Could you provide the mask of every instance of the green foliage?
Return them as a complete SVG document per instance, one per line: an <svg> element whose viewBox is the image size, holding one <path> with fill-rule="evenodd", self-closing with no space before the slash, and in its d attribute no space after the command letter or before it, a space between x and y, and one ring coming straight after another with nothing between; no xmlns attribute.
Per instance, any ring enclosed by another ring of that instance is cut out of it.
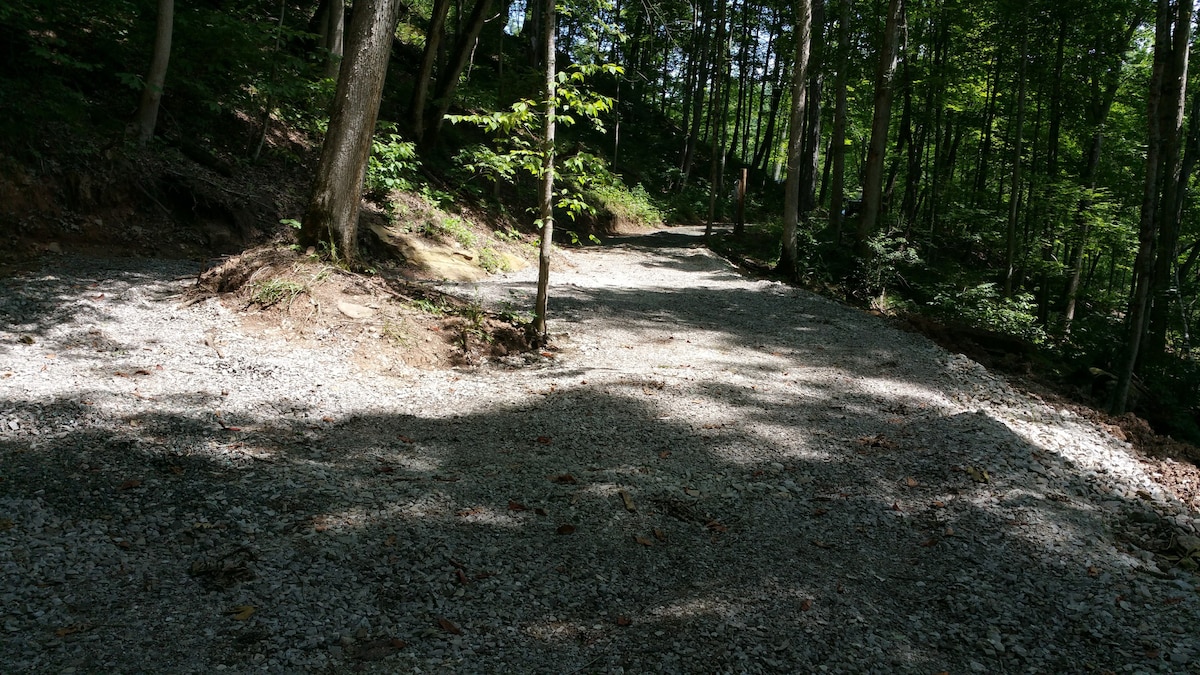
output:
<svg viewBox="0 0 1200 675"><path fill-rule="evenodd" d="M263 308L267 308L285 300L289 303L294 300L297 296L308 292L307 286L291 281L277 278L251 284L249 300L250 304L256 304Z"/></svg>
<svg viewBox="0 0 1200 675"><path fill-rule="evenodd" d="M1020 337L1035 344L1042 344L1046 339L1045 331L1037 322L1035 301L1031 294L1019 294L1011 298L1003 298L996 284L989 282L963 288L947 285L940 286L928 304L934 314L1000 333Z"/></svg>
<svg viewBox="0 0 1200 675"><path fill-rule="evenodd" d="M504 257L489 247L482 247L478 253L480 266L489 273L494 273L508 270L508 265Z"/></svg>
<svg viewBox="0 0 1200 675"><path fill-rule="evenodd" d="M642 184L638 184L629 189L622 183L616 182L593 186L589 191L602 208L611 213L618 219L627 223L643 227L654 227L661 226L665 219L661 210L654 202Z"/></svg>
<svg viewBox="0 0 1200 675"><path fill-rule="evenodd" d="M372 141L372 150L366 171L365 185L368 192L380 196L392 190L412 190L414 185L413 179L418 167L418 162L415 144L404 140L396 131L396 124L389 122L380 122Z"/></svg>

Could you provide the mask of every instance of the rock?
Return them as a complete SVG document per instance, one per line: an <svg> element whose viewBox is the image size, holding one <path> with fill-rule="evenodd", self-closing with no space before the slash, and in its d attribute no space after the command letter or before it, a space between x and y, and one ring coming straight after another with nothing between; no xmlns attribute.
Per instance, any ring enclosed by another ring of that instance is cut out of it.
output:
<svg viewBox="0 0 1200 675"><path fill-rule="evenodd" d="M375 312L372 308L348 302L339 302L337 306L338 310L347 317L354 319L365 319L371 317Z"/></svg>

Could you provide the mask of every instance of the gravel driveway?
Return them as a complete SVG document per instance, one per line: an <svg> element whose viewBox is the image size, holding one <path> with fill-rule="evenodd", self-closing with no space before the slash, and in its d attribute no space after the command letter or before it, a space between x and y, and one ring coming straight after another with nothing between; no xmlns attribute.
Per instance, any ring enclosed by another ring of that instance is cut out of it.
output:
<svg viewBox="0 0 1200 675"><path fill-rule="evenodd" d="M552 278L551 327L560 351L474 370L364 370L354 365L355 334L332 334L316 349L248 328L218 300L182 308L179 298L195 265L163 261L51 258L42 270L0 280L0 668L9 672L445 672L449 673L842 672L1200 672L1200 580L1154 554L1186 556L1200 522L1147 476L1127 445L1083 419L1021 394L979 366L874 317L789 286L747 278L701 246L694 230L675 229L567 254ZM532 306L533 270L448 289L498 308Z"/></svg>

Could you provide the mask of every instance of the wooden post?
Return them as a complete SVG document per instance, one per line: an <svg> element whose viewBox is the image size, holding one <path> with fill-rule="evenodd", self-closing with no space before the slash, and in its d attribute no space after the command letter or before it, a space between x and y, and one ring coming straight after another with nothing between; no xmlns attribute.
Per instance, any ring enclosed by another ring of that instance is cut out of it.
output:
<svg viewBox="0 0 1200 675"><path fill-rule="evenodd" d="M745 201L748 177L748 168L742 167L740 177L737 188L737 201L736 218L734 232L734 236L740 236L744 233L745 219Z"/></svg>

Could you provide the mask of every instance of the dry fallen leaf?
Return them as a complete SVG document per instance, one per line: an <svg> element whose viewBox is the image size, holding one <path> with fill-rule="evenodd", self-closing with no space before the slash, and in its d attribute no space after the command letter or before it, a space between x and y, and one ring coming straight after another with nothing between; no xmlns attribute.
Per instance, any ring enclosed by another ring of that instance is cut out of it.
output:
<svg viewBox="0 0 1200 675"><path fill-rule="evenodd" d="M705 524L707 528L715 532L719 532L723 533L728 531L728 527L722 524L716 520L712 520Z"/></svg>
<svg viewBox="0 0 1200 675"><path fill-rule="evenodd" d="M575 484L579 481L572 475L568 473L566 474L562 474L550 477L549 481L559 484Z"/></svg>
<svg viewBox="0 0 1200 675"><path fill-rule="evenodd" d="M966 471L973 481L979 483L990 483L990 476L987 471L973 466L967 466Z"/></svg>
<svg viewBox="0 0 1200 675"><path fill-rule="evenodd" d="M8 518L0 518L0 531L6 531L11 529L15 526L14 521Z"/></svg>
<svg viewBox="0 0 1200 675"><path fill-rule="evenodd" d="M81 624L74 624L57 629L54 633L55 636L60 638L89 629L91 626L85 622Z"/></svg>
<svg viewBox="0 0 1200 675"><path fill-rule="evenodd" d="M392 638L378 638L364 643L352 652L352 656L360 661L376 661L381 660L394 652L407 646L403 640Z"/></svg>
<svg viewBox="0 0 1200 675"><path fill-rule="evenodd" d="M127 490L139 487L143 483L137 479L129 479L120 484L118 487L119 490Z"/></svg>
<svg viewBox="0 0 1200 675"><path fill-rule="evenodd" d="M443 617L438 617L437 622L440 628L445 631L457 635L461 635L462 633L461 629L449 620Z"/></svg>
<svg viewBox="0 0 1200 675"><path fill-rule="evenodd" d="M801 601L800 607L801 611L805 611L806 612L810 610L812 606L812 600L807 598Z"/></svg>
<svg viewBox="0 0 1200 675"><path fill-rule="evenodd" d="M1087 570L1088 575L1092 577L1097 577L1100 573L1100 569L1095 566L1089 566Z"/></svg>
<svg viewBox="0 0 1200 675"><path fill-rule="evenodd" d="M945 507L945 503L941 501L936 501L932 502L932 507L935 508L943 508Z"/></svg>
<svg viewBox="0 0 1200 675"><path fill-rule="evenodd" d="M684 492L689 496L695 497L699 497L701 495L701 491L693 488L688 487L684 488Z"/></svg>
<svg viewBox="0 0 1200 675"><path fill-rule="evenodd" d="M632 624L631 618L623 615L619 615L616 619L616 624L619 626L628 626Z"/></svg>
<svg viewBox="0 0 1200 675"><path fill-rule="evenodd" d="M467 578L462 568L456 568L456 575L460 584L465 585L469 583Z"/></svg>
<svg viewBox="0 0 1200 675"><path fill-rule="evenodd" d="M389 474L394 472L394 467L387 465L380 465L375 468L376 473L380 473Z"/></svg>
<svg viewBox="0 0 1200 675"><path fill-rule="evenodd" d="M257 607L250 605L242 605L235 607L228 612L233 615L233 619L240 621L247 621L255 612Z"/></svg>
<svg viewBox="0 0 1200 675"><path fill-rule="evenodd" d="M665 459L671 456L671 451L665 450L664 451L660 451L658 456L663 459Z"/></svg>
<svg viewBox="0 0 1200 675"><path fill-rule="evenodd" d="M549 512L545 509L537 506L534 510L534 514L541 516L547 516Z"/></svg>
<svg viewBox="0 0 1200 675"><path fill-rule="evenodd" d="M323 418L322 416L322 421L326 423L332 423L335 421L333 417L329 416L324 416Z"/></svg>
<svg viewBox="0 0 1200 675"><path fill-rule="evenodd" d="M473 508L464 509L457 511L456 515L460 517L468 517L473 515L477 515L484 512L486 510L482 507L471 507Z"/></svg>
<svg viewBox="0 0 1200 675"><path fill-rule="evenodd" d="M556 529L556 533L560 535L568 535L572 534L576 531L576 527L574 525L567 523L561 525Z"/></svg>
<svg viewBox="0 0 1200 675"><path fill-rule="evenodd" d="M654 537L660 541L665 542L667 539L666 533L662 529L654 528L653 533Z"/></svg>
<svg viewBox="0 0 1200 675"><path fill-rule="evenodd" d="M626 510L630 512L635 512L636 508L629 494L624 490L619 490L618 493L623 503Z"/></svg>
<svg viewBox="0 0 1200 675"><path fill-rule="evenodd" d="M397 435L397 439L404 443L409 444L416 443L413 439L404 435Z"/></svg>
<svg viewBox="0 0 1200 675"><path fill-rule="evenodd" d="M654 542L650 539L643 536L638 535L634 536L634 540L639 544L646 546L653 546Z"/></svg>
<svg viewBox="0 0 1200 675"><path fill-rule="evenodd" d="M510 500L507 507L509 511L514 511L518 512L527 510L525 505L521 503L516 501Z"/></svg>
<svg viewBox="0 0 1200 675"><path fill-rule="evenodd" d="M822 549L826 549L826 550L834 548L833 544L829 544L820 540L812 540L811 543L818 548Z"/></svg>
<svg viewBox="0 0 1200 675"><path fill-rule="evenodd" d="M919 545L922 547L930 547L934 546L938 543L936 538L931 537L923 541Z"/></svg>
<svg viewBox="0 0 1200 675"><path fill-rule="evenodd" d="M812 516L822 516L828 513L828 509L818 508L813 511Z"/></svg>
<svg viewBox="0 0 1200 675"><path fill-rule="evenodd" d="M547 445L552 444L552 438L548 436L539 436L534 440L540 444Z"/></svg>
<svg viewBox="0 0 1200 675"><path fill-rule="evenodd" d="M915 478L911 477L907 477L905 481L909 488L914 488L919 486L919 482Z"/></svg>

